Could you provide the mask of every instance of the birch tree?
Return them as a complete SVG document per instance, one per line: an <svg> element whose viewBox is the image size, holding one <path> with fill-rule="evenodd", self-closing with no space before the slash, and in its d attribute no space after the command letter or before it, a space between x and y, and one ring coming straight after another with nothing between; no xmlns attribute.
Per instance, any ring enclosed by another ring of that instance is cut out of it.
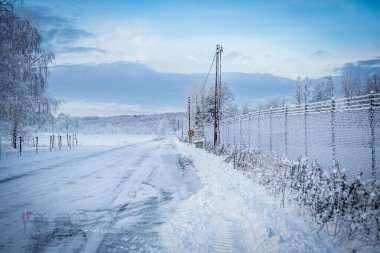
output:
<svg viewBox="0 0 380 253"><path fill-rule="evenodd" d="M342 77L341 81L342 87L341 94L342 92L343 97L347 98L360 95L362 93L361 90L361 81L358 74L351 72L347 72L343 74Z"/></svg>
<svg viewBox="0 0 380 253"><path fill-rule="evenodd" d="M309 78L307 77L305 77L303 81L303 86L301 90L301 94L302 102L306 104L307 103L309 102L310 96L311 95L310 88L311 83Z"/></svg>
<svg viewBox="0 0 380 253"><path fill-rule="evenodd" d="M15 1L0 0L0 87L1 91L0 104L0 112L1 130L6 136L11 136L12 142L12 146L16 148L16 139L18 134L25 130L27 126L35 126L40 124L46 114L51 114L56 108L58 101L49 97L46 93L48 70L48 65L53 59L53 55L47 53L41 49L42 36L38 30L36 25L31 18L22 18L17 15L14 10Z"/></svg>
<svg viewBox="0 0 380 253"><path fill-rule="evenodd" d="M299 105L302 103L302 98L301 77L298 77L296 81L295 92L294 97L296 101L296 104Z"/></svg>
<svg viewBox="0 0 380 253"><path fill-rule="evenodd" d="M332 79L330 76L326 76L324 79L319 82L314 86L313 93L312 102L315 102L329 100L334 96L334 84Z"/></svg>

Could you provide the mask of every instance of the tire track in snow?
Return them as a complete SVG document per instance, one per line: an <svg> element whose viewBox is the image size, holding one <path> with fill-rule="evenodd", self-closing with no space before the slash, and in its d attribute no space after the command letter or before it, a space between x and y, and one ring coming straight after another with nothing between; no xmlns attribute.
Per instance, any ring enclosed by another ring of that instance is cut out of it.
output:
<svg viewBox="0 0 380 253"><path fill-rule="evenodd" d="M75 209L86 205L87 197L92 198L97 194L103 194L96 187L88 193L85 188L76 194L74 194L81 182L86 188L100 176L100 187L109 193L110 197L119 195L125 187L124 183L136 171L136 167L130 168L130 163L139 159L146 146L150 147L156 142L143 142L132 144L110 148L90 154L68 154L68 157L62 157L59 162L55 161L54 165L49 165L42 163L29 163L33 170L13 177L22 179L18 180L11 179L0 185L2 191L0 198L8 209L0 221L5 225L10 226L8 221L14 220L26 208L34 211L35 222L40 218L49 222L50 226L35 230L35 223L30 223L30 229L33 233L23 241L23 247L32 248L36 245L41 245L41 251L57 247L57 252L72 251L70 247L76 243L77 235L65 237L71 230L61 226L54 228L55 219L62 214L52 208L41 210L46 199L50 199L53 206L60 206L63 201L75 208L69 209L63 208L58 210L67 216L74 226L83 229L87 242L87 236L92 229L103 229L103 224L112 223L114 218L108 203L102 204L104 198L99 200L100 208L105 207L103 211L92 209L87 213L84 209ZM10 248L17 229L13 229L12 234L0 240L6 249ZM22 190L15 200L17 189ZM58 234L58 237L53 236L48 240L48 236ZM18 169L19 165L13 168ZM59 240L63 236L64 240ZM77 186L73 187L74 182Z"/></svg>
<svg viewBox="0 0 380 253"><path fill-rule="evenodd" d="M127 193L141 191L141 187L151 187L157 191L158 196L150 196L134 202L128 202L120 205L116 204L121 194L125 194L124 184L127 179L121 179L113 190L111 199L108 205L113 208L107 210L97 219L102 220L108 220L100 232L90 237L85 249L86 252L90 252L119 251L130 251L136 250L136 246L145 248L147 250L152 250L147 241L145 241L143 233L148 233L144 236L151 237L155 237L155 233L151 229L160 224L157 210L161 197L155 186L149 183L152 179L158 167L152 164L152 158L157 158L161 149L161 144L158 145L154 142L162 141L157 139L140 147L135 151L135 155L127 162L133 173L128 176L128 181L133 183ZM127 218L133 217L137 218L137 223L129 224L133 228L118 229L117 224ZM131 238L132 234L136 237Z"/></svg>
<svg viewBox="0 0 380 253"><path fill-rule="evenodd" d="M137 154L131 163L136 168L134 173L128 181L128 188L117 194L110 204L113 208L105 215L113 215L112 219L103 229L104 233L95 235L92 239L91 237L84 251L89 252L158 252L162 249L159 240L158 228L165 220L167 215L173 207L173 202L178 201L178 186L167 184L164 177L171 175L171 171L174 170L178 173L182 173L178 163L179 154L174 153L175 146L171 145L160 139L157 144L144 147L143 152ZM119 203L119 195L129 195L133 198L127 198L127 202ZM170 180L182 180L179 178L173 178ZM125 184L121 185L125 188Z"/></svg>
<svg viewBox="0 0 380 253"><path fill-rule="evenodd" d="M85 155L72 159L63 161L47 166L42 167L20 174L11 176L6 178L0 179L0 184L6 183L14 180L29 176L31 176L37 172L44 170L54 169L55 168L65 166L68 164L75 163L87 160L104 155L110 153L127 148L137 145L135 142L134 144L130 144L117 147ZM137 144L148 144L148 143L157 141L157 139L153 140L151 140L143 142ZM24 163L17 166L18 167L24 167L29 165L31 163ZM3 167L0 169L5 169L8 167Z"/></svg>

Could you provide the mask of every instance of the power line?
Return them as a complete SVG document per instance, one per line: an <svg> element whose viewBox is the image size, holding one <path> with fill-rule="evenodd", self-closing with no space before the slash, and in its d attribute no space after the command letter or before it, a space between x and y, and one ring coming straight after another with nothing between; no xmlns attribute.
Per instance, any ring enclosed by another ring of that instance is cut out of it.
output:
<svg viewBox="0 0 380 253"><path fill-rule="evenodd" d="M215 52L213 60L207 75L201 88L199 92L196 97L198 97L201 93L203 90L205 86L211 71L215 61L216 57L216 53Z"/></svg>

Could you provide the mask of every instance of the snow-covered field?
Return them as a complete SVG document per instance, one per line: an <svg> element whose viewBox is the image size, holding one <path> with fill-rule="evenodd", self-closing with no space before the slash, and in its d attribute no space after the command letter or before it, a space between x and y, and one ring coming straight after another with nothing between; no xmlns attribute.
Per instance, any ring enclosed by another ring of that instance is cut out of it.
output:
<svg viewBox="0 0 380 253"><path fill-rule="evenodd" d="M335 247L322 235L315 234L309 226L295 213L286 213L283 209L276 207L274 200L265 195L265 190L238 171L234 171L231 166L224 163L222 159L180 142L173 137L135 136L120 135L116 136L81 136L81 145L52 152L46 149L36 154L32 150L21 156L1 157L0 166L0 252L7 252L274 252L341 252L341 249Z"/></svg>

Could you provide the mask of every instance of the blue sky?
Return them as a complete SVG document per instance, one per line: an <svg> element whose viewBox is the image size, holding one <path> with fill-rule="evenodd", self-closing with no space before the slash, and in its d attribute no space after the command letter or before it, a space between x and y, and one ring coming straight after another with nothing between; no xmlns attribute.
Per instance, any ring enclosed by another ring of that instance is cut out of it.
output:
<svg viewBox="0 0 380 253"><path fill-rule="evenodd" d="M338 75L344 65L378 58L380 54L380 1L206 1L157 0L127 1L91 1L28 0L25 5L29 11L38 21L44 36L44 47L56 54L54 65L81 65L123 62L128 62L141 64L156 71L187 74L207 72L215 50L215 44L223 43L224 51L222 56L223 72L264 73L294 79L298 76L321 77L325 75ZM182 105L168 103L162 111L175 110ZM84 97L81 101L92 101L92 97ZM110 103L116 102L110 97Z"/></svg>

